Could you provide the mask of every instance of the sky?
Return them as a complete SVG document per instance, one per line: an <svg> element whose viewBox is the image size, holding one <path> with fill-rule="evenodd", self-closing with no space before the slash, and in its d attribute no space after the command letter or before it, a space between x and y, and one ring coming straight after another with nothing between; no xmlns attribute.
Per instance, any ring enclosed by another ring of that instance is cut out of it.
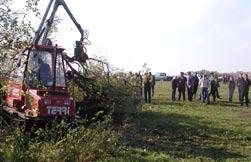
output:
<svg viewBox="0 0 251 162"><path fill-rule="evenodd" d="M146 63L153 73L158 72L164 72L171 75L177 74L181 71L193 71L205 69L209 70L222 72L251 71L251 0L104 0L65 0L65 1L82 28L89 30L89 39L92 44L87 46L87 54L91 57L97 56L102 57L106 57L110 64L126 71L131 71L136 72L141 70L144 63ZM53 36L55 43L65 47L68 52L73 54L74 42L80 38L78 31L61 6L57 14L62 19L58 27L58 31ZM43 0L39 5L40 12L43 14L47 6L48 0ZM34 28L37 29L39 18L29 17L34 23ZM19 6L24 5L24 0L15 2Z"/></svg>

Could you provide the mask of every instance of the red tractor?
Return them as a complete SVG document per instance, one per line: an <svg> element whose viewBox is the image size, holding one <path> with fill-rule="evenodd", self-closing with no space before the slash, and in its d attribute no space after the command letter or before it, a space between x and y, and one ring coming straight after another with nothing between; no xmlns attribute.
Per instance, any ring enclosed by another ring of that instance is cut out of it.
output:
<svg viewBox="0 0 251 162"><path fill-rule="evenodd" d="M75 19L64 1L65 0L50 0L49 4L39 27L31 44L16 54L13 65L13 70L8 77L8 91L6 95L6 105L2 107L1 106L3 118L8 120L17 119L25 122L30 121L48 121L60 117L64 117L75 121L76 111L75 101L68 91L66 84L66 73L65 71L66 63L70 66L69 60L80 60L80 63L85 63L87 56L84 46L87 41L88 33L82 29ZM80 32L82 37L77 41L75 50L74 57L70 57L65 54L63 48L60 48L56 45L52 45L52 42L47 37L52 25L55 14L60 5L62 5ZM54 4L49 18L45 24L45 20L53 4Z"/></svg>

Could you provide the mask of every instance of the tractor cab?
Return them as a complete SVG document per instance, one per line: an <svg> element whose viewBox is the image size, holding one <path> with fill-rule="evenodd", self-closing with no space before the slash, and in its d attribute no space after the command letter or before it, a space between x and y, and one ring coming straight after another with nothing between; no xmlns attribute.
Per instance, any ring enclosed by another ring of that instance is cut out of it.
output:
<svg viewBox="0 0 251 162"><path fill-rule="evenodd" d="M16 69L11 72L8 83L7 103L8 107L14 111L16 110L20 112L24 111L24 117L37 117L46 118L58 116L64 116L74 118L76 113L75 108L75 104L73 99L67 91L66 84L64 63L62 57L63 48L50 47L38 46L34 46L33 48L28 48L19 54L18 60L13 62L13 69Z"/></svg>
<svg viewBox="0 0 251 162"><path fill-rule="evenodd" d="M51 90L55 90L64 91L66 90L65 75L65 71L62 57L62 53L64 49L60 48L48 48L38 47L30 50L27 66L26 68L24 82L27 87L32 88L45 87Z"/></svg>

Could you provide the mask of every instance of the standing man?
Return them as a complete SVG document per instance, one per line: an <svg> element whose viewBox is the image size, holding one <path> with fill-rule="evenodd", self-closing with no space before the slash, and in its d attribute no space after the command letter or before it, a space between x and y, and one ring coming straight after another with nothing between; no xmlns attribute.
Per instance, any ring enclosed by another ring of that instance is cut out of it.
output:
<svg viewBox="0 0 251 162"><path fill-rule="evenodd" d="M218 99L221 99L219 95L219 93L218 89L220 86L218 78L214 72L209 73L211 74L210 79L209 78L210 82L211 85L211 81L214 80L215 82L215 84L213 88L214 88L215 94ZM212 94L211 92L210 95ZM213 83L214 85L214 82Z"/></svg>
<svg viewBox="0 0 251 162"><path fill-rule="evenodd" d="M136 95L138 96L142 96L142 80L140 74L141 73L135 73L136 88Z"/></svg>
<svg viewBox="0 0 251 162"><path fill-rule="evenodd" d="M151 79L151 75L150 77L149 73L146 72L143 79L144 89L144 97L145 103L151 103L151 81L152 83Z"/></svg>
<svg viewBox="0 0 251 162"><path fill-rule="evenodd" d="M192 92L193 90L193 96L195 100L196 98L197 92L199 83L199 79L197 75L198 75L196 71L193 77L193 87Z"/></svg>
<svg viewBox="0 0 251 162"><path fill-rule="evenodd" d="M180 100L182 94L183 98L183 101L187 100L185 98L185 92L187 81L186 77L184 76L184 72L182 72L181 71L180 76L178 80L178 89L179 95L178 100Z"/></svg>
<svg viewBox="0 0 251 162"><path fill-rule="evenodd" d="M216 79L214 75L212 75L210 82L210 84L211 88L207 98L209 104L210 102L210 97L212 94L213 98L213 102L215 102L216 98L217 88L217 83Z"/></svg>
<svg viewBox="0 0 251 162"><path fill-rule="evenodd" d="M210 83L209 80L206 75L205 76L204 74L199 82L200 88L201 86L201 92L202 90L201 95L203 103L205 102L208 96L208 88Z"/></svg>
<svg viewBox="0 0 251 162"><path fill-rule="evenodd" d="M241 106L243 106L244 99L245 97L245 101L247 107L249 104L249 100L248 96L249 90L249 83L250 85L249 81L248 76L246 73L244 76L243 74L243 81L241 83Z"/></svg>
<svg viewBox="0 0 251 162"><path fill-rule="evenodd" d="M172 101L175 101L176 99L176 90L178 86L178 77L176 76L174 76L171 82L172 90Z"/></svg>
<svg viewBox="0 0 251 162"><path fill-rule="evenodd" d="M191 101L192 101L193 97L193 83L194 85L193 80L193 75L192 77L190 70L188 73L187 82L187 86L188 100Z"/></svg>
<svg viewBox="0 0 251 162"><path fill-rule="evenodd" d="M233 94L234 94L235 86L236 84L233 76L230 76L229 80L228 89L228 101L231 102L232 102Z"/></svg>
<svg viewBox="0 0 251 162"><path fill-rule="evenodd" d="M151 83L151 91L153 97L154 95L155 90L154 92L155 84L155 75L152 75L150 71L149 74L151 78L152 82Z"/></svg>
<svg viewBox="0 0 251 162"><path fill-rule="evenodd" d="M214 76L215 77L216 85L216 90L215 88L216 92L216 96L218 99L222 99L221 98L219 94L219 90L218 90L220 86L219 80L218 77Z"/></svg>
<svg viewBox="0 0 251 162"><path fill-rule="evenodd" d="M239 98L239 102L241 102L241 85L243 81L243 74L241 74L243 73L239 74L239 76L237 80L237 85Z"/></svg>

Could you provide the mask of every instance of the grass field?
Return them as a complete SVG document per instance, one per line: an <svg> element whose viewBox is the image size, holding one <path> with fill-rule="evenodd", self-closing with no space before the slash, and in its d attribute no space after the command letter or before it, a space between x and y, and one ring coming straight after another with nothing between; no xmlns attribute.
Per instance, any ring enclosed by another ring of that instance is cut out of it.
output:
<svg viewBox="0 0 251 162"><path fill-rule="evenodd" d="M145 104L142 110L134 120L128 122L120 132L123 136L120 140L121 145L120 150L121 157L116 160L121 161L192 161L251 161L251 107L241 107L237 101L237 91L235 91L234 103L227 103L227 86L222 84L219 90L222 98L214 103L207 105L196 100L192 102L186 101L181 101L171 102L171 95L170 82L157 82L156 87L156 92L151 104Z"/></svg>
<svg viewBox="0 0 251 162"><path fill-rule="evenodd" d="M170 82L157 82L156 87L156 92L151 104L144 104L141 111L127 111L126 116L128 117L122 126L119 124L114 125L110 117L87 127L81 125L65 132L67 126L66 122L56 123L53 128L39 129L36 133L35 137L28 132L23 132L17 128L9 128L0 132L0 161L103 161L150 161L188 161L192 162L211 161L251 161L251 107L241 107L237 100L238 93L235 93L234 103L227 103L227 85L221 85L220 90L221 99L208 105L197 100L192 102L186 101L171 101L171 95ZM124 103L130 107L126 99ZM122 98L118 99L122 102Z"/></svg>

